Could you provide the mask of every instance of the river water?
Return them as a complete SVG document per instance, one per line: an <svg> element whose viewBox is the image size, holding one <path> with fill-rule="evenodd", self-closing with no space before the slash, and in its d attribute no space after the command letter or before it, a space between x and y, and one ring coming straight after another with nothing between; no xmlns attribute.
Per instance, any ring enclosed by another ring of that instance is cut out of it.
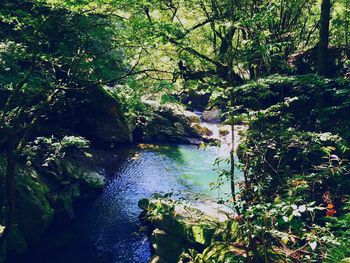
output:
<svg viewBox="0 0 350 263"><path fill-rule="evenodd" d="M127 148L117 154L122 154L123 158L117 169L108 173L109 183L104 192L91 202L87 202L79 208L73 221L52 231L50 237L37 249L33 249L30 255L26 255L26 262L47 263L147 263L150 257L150 246L146 234L142 232L139 218L140 210L137 205L139 199L150 196L154 193L167 193L172 192L175 198L183 197L192 200L207 198L217 200L222 198L227 199L229 195L229 185L224 179L223 186L219 189L211 190L210 182L218 183L218 172L213 165L216 158L226 156L227 148L210 147L202 150L193 145L140 145ZM228 164L221 164L221 168L227 168Z"/></svg>

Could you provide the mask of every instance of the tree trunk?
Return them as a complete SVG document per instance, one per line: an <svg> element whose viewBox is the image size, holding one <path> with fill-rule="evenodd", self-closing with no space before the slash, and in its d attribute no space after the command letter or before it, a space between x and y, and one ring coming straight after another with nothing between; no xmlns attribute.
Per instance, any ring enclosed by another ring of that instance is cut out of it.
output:
<svg viewBox="0 0 350 263"><path fill-rule="evenodd" d="M3 255L0 256L0 261L5 258L6 260L6 244L7 238L9 234L14 223L15 197L15 175L16 159L14 153L14 147L9 147L7 155L6 180L5 182L6 196L6 203L5 201L6 206L5 223L5 228L0 238L0 250Z"/></svg>
<svg viewBox="0 0 350 263"><path fill-rule="evenodd" d="M348 21L349 17L349 10L350 6L349 4L349 0L346 0L346 7L345 7L346 9L345 14L346 12L345 25L345 45L347 49L349 46L349 19Z"/></svg>
<svg viewBox="0 0 350 263"><path fill-rule="evenodd" d="M234 104L233 95L234 95L232 91L231 96L231 103L232 111L230 114L230 120L231 136L231 140L230 159L230 179L231 193L233 201L236 201L236 197L235 180L235 161L234 157L235 143L235 132L234 134L235 129L234 124L235 126L234 119L234 115L233 108Z"/></svg>
<svg viewBox="0 0 350 263"><path fill-rule="evenodd" d="M330 16L331 4L330 0L322 0L321 8L320 27L319 45L318 62L318 74L324 76L329 76L329 67L328 52L329 38Z"/></svg>
<svg viewBox="0 0 350 263"><path fill-rule="evenodd" d="M236 200L235 195L235 166L234 153L234 149L235 145L234 144L235 140L234 129L234 123L232 122L230 126L231 126L231 134L232 132L231 143L230 160L230 176L231 192L233 200L234 201ZM232 120L233 122L233 117Z"/></svg>

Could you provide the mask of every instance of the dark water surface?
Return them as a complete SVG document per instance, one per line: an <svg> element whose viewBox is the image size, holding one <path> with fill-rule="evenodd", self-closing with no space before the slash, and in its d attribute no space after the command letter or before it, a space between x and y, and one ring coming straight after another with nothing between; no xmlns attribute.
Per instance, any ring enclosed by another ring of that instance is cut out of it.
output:
<svg viewBox="0 0 350 263"><path fill-rule="evenodd" d="M151 146L135 147L127 149L123 153L123 161L118 165L118 169L110 174L110 182L102 194L90 202L86 202L83 206L78 209L75 219L59 229L52 230L48 239L37 249L33 249L30 254L18 262L41 263L144 263L150 259L150 245L145 234L140 231L141 224L138 217L141 211L137 205L139 199L149 196L154 193L164 193L173 192L176 197L185 197L191 199L199 195L214 198L222 197L230 191L227 184L219 191L211 191L208 183L217 181L217 172L213 170L213 162L220 154L218 148L199 149L195 146L185 145L178 146Z"/></svg>

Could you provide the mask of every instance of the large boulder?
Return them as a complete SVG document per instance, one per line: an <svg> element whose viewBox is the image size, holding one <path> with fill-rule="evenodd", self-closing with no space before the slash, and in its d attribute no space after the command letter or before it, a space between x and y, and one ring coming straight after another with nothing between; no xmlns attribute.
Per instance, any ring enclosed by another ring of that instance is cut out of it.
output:
<svg viewBox="0 0 350 263"><path fill-rule="evenodd" d="M70 89L58 96L56 100L45 113L45 119L43 116L41 125L35 131L35 136L50 136L54 135L58 137L65 135L79 135L89 140L94 144L105 146L110 146L116 144L120 144L129 143L132 138L131 128L124 114L121 104L115 96L106 88L98 86L93 86L85 87L83 86L76 89ZM10 93L0 87L0 107L4 104ZM0 134L0 137L5 135Z"/></svg>
<svg viewBox="0 0 350 263"><path fill-rule="evenodd" d="M71 180L74 181L78 182L82 184L90 189L94 189L99 190L103 189L106 183L105 177L99 172L88 167L82 163L80 163L76 161L64 161L62 165L63 165L63 169L66 177Z"/></svg>
<svg viewBox="0 0 350 263"><path fill-rule="evenodd" d="M150 111L142 116L140 116L137 124L133 131L133 140L139 142L163 142L186 143L200 143L202 135L195 127L191 126L192 123L199 123L199 118L195 115L182 110L178 110L171 107L155 105L153 103Z"/></svg>
<svg viewBox="0 0 350 263"><path fill-rule="evenodd" d="M221 114L221 110L219 108L215 107L212 108L212 109L204 111L202 117L205 122L212 123L218 123L220 122Z"/></svg>
<svg viewBox="0 0 350 263"><path fill-rule="evenodd" d="M43 180L50 190L49 200L55 211L55 217L61 219L68 219L74 217L74 202L79 199L84 199L89 198L100 192L104 188L106 181L104 174L96 167L86 160L79 158L65 158L65 159L53 161L46 167L36 167L42 176Z"/></svg>
<svg viewBox="0 0 350 263"><path fill-rule="evenodd" d="M47 126L54 126L59 125L59 128L64 128L74 133L82 136L97 144L110 145L114 143L126 143L131 141L131 130L123 113L119 101L106 89L97 85L81 90L74 90L68 91L66 95L60 99L60 103L51 112Z"/></svg>
<svg viewBox="0 0 350 263"><path fill-rule="evenodd" d="M189 89L191 90L183 91L179 96L179 98L181 102L189 108L191 109L198 110L203 110L207 107L210 100L211 95L210 91L201 90L197 90Z"/></svg>

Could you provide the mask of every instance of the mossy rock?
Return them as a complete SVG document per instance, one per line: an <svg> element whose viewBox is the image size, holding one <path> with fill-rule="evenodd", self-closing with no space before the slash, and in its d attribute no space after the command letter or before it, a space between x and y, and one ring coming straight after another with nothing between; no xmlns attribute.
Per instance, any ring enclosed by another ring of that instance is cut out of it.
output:
<svg viewBox="0 0 350 263"><path fill-rule="evenodd" d="M139 200L138 203L138 207L145 211L148 210L150 204L150 200L147 198L143 198Z"/></svg>
<svg viewBox="0 0 350 263"><path fill-rule="evenodd" d="M146 211L146 218L157 228L165 231L165 232L177 237L180 243L183 241L190 244L206 246L210 244L218 225L216 219L207 217L200 211L193 208L187 207L180 204L175 205L170 201L166 199L158 199L154 200L144 199L139 200L139 207Z"/></svg>
<svg viewBox="0 0 350 263"><path fill-rule="evenodd" d="M220 126L219 131L220 136L226 136L230 133L227 127L221 127Z"/></svg>
<svg viewBox="0 0 350 263"><path fill-rule="evenodd" d="M193 123L200 123L200 117L197 115L191 112L187 112L186 110L185 115L190 122Z"/></svg>
<svg viewBox="0 0 350 263"><path fill-rule="evenodd" d="M92 189L103 189L106 183L105 178L104 176L97 172L92 170L87 167L82 163L70 161L63 161L62 164L64 173L66 178L70 178L82 183L88 187Z"/></svg>
<svg viewBox="0 0 350 263"><path fill-rule="evenodd" d="M100 174L96 172L90 171L83 173L81 178L86 184L89 188L96 189L102 189L104 188L106 184L105 177Z"/></svg>
<svg viewBox="0 0 350 263"><path fill-rule="evenodd" d="M239 223L231 220L221 221L214 217L206 210L203 211L199 208L189 207L181 203L162 197L152 199L141 199L139 202L139 207L144 210L145 218L155 229L152 235L152 242L156 254L153 258L154 262L163 262L160 260L166 260L166 262L194 262L199 263L216 262L244 262L245 250L237 247L226 241L238 242L234 244L242 244L242 238Z"/></svg>
<svg viewBox="0 0 350 263"><path fill-rule="evenodd" d="M160 228L165 230L168 233L175 236L179 239L191 244L198 245L203 245L205 246L210 244L217 225L213 223L208 221L204 221L200 223L194 223L182 218L178 216L167 215L159 220L155 221L155 225Z"/></svg>
<svg viewBox="0 0 350 263"><path fill-rule="evenodd" d="M218 226L207 222L208 223L203 222L205 223L193 225L190 229L191 229L191 234L187 237L191 242L200 244L206 246L210 244L216 228Z"/></svg>
<svg viewBox="0 0 350 263"><path fill-rule="evenodd" d="M64 218L73 218L74 216L74 200L78 199L80 196L80 189L78 184L72 184L66 186L62 193L57 196L55 202L58 209L56 209L55 213L58 214Z"/></svg>
<svg viewBox="0 0 350 263"><path fill-rule="evenodd" d="M16 171L16 183L15 187L16 195L16 216L18 227L27 242L37 242L40 236L51 222L53 217L53 211L47 198L49 190L46 185L42 182L38 173L34 169L26 167L22 167Z"/></svg>

